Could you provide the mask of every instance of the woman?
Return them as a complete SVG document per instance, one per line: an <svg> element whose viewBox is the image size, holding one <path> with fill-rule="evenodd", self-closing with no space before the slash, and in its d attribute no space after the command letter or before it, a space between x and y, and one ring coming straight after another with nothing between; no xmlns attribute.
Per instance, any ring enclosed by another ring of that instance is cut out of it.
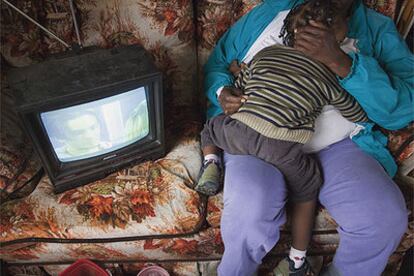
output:
<svg viewBox="0 0 414 276"><path fill-rule="evenodd" d="M407 213L401 192L379 163L383 165L391 175L395 173L395 166L389 154L374 138L368 125L353 142L348 137L354 131L361 128L347 121L329 106L321 115L313 139L308 146L309 150L317 153L323 172L324 182L318 199L339 225L340 244L328 273L332 275L380 275L407 227ZM337 76L342 87L355 97L373 121L384 128L395 129L403 127L413 120L413 56L399 36L391 20L364 7L360 0L337 0L338 4L349 16L349 32L343 44L338 43L328 28L315 24L297 30L295 38L297 49L328 66ZM221 228L225 251L218 270L219 275L253 275L262 259L279 240L279 227L285 223L286 187L281 173L272 166L253 157L225 154L224 208L221 223ZM295 3L288 0L265 1L242 18L221 38L205 66L205 86L207 95L211 103L208 112L209 117L222 113L231 114L241 106L240 92L232 87L232 78L227 69L233 59L243 61L270 44L281 43L278 38L284 18Z"/></svg>

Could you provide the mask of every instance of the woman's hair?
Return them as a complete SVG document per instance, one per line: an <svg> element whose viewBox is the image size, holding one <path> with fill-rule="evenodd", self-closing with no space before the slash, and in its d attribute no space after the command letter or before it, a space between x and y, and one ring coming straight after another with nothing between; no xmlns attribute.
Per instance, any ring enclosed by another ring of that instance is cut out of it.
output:
<svg viewBox="0 0 414 276"><path fill-rule="evenodd" d="M324 24L328 27L332 25L335 11L335 7L331 0L307 0L302 4L298 5L291 9L284 21L284 24L281 30L279 37L283 37L283 44L287 46L293 47L294 43L294 30L299 27L305 26L309 24L309 20L313 20Z"/></svg>

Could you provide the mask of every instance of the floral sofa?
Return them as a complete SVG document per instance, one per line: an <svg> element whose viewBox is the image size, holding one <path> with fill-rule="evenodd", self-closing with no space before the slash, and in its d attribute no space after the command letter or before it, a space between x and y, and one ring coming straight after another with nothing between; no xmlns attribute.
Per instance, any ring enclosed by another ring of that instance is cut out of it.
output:
<svg viewBox="0 0 414 276"><path fill-rule="evenodd" d="M49 37L4 4L1 5L1 48L2 62L0 172L0 256L4 272L13 275L56 275L77 259L89 258L103 265L115 275L131 275L150 263L157 263L164 267L173 275L213 275L223 250L220 234L220 218L222 206L222 194L207 198L201 196L191 189L201 163L198 137L206 101L202 92L202 67L217 40L234 21L262 1L254 0L202 0L198 1L182 0L165 1L140 0L76 0L76 8L81 28L81 37L85 46L114 47L121 44L141 44L150 52L165 77L166 126L168 154L160 160L142 163L116 172L103 179L60 194L54 194L52 184L41 168L41 164L28 139L23 132L13 108L14 97L7 85L6 71L9 66L23 66L40 61L49 54L63 51L64 47ZM397 180L406 198L409 209L409 228L395 253L390 258L384 275L395 275L405 251L413 245L413 181L414 173L406 163L413 160L412 126L404 130L389 133L389 146L404 171ZM68 2L63 0L15 0L14 4L68 42L76 42ZM321 206L318 211L310 254L323 255L326 263L330 261L339 241L335 222ZM283 229L280 242L265 259L259 274L266 275L282 256L286 254L290 240L289 229L287 224ZM370 1L366 4L394 18L397 4L395 0Z"/></svg>

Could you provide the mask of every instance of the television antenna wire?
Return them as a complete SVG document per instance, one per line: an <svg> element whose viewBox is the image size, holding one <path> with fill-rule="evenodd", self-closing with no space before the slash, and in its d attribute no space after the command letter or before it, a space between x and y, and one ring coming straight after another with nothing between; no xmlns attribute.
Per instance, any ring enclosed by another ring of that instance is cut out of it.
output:
<svg viewBox="0 0 414 276"><path fill-rule="evenodd" d="M42 30L48 34L50 36L58 41L62 44L69 49L73 49L72 48L69 44L64 41L51 31L26 14L7 0L2 0L2 3L3 2L20 14L28 20L37 26ZM70 8L76 35L77 37L79 47L81 48L83 47L81 41L80 36L79 29L76 18L73 0L69 0Z"/></svg>

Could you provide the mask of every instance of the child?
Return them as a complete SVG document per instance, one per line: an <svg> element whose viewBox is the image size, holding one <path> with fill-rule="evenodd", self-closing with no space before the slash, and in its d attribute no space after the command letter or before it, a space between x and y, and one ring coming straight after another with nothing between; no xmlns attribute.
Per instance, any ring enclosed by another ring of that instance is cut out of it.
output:
<svg viewBox="0 0 414 276"><path fill-rule="evenodd" d="M306 249L310 240L315 208L319 189L323 181L317 160L302 152L302 146L312 137L315 120L324 106L330 104L336 106L347 119L356 122L368 121L365 113L354 99L340 87L335 76L328 68L291 47L294 43L294 30L298 27L306 25L310 19L333 27L337 40L343 40L347 30L344 18L333 18L334 9L329 1L311 0L291 10L285 21L281 34L285 46L274 45L261 50L248 65L242 64L241 69L237 65L237 61L233 61L229 68L232 73L237 75L234 87L242 89L248 98L238 111L230 116L220 115L207 121L201 135L201 142L204 160L199 179L195 189L200 192L209 195L215 194L219 190L221 173L219 154L219 148L231 154L245 154L255 156L277 167L284 176L293 205L292 230L293 242L290 256L286 260L288 272L304 276L309 267L305 260Z"/></svg>

